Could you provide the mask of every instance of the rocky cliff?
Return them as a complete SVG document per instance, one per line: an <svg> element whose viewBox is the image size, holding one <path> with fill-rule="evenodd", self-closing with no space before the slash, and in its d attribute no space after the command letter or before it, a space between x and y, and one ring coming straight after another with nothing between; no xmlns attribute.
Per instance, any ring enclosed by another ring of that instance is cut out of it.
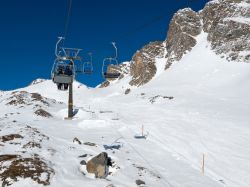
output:
<svg viewBox="0 0 250 187"><path fill-rule="evenodd" d="M213 0L206 4L203 10L196 12L189 8L182 9L175 13L170 23L165 41L152 42L143 47L134 54L130 63L125 65L129 72L124 73L118 69L124 68L124 64L115 68L113 67L109 69L113 70L116 69L122 74L121 78L126 74L131 75L131 81L128 83L133 86L140 86L150 81L154 76L157 70L156 63L156 58L165 58L165 69L168 69L173 63L178 61L196 45L196 38L201 32L205 32L209 35L207 39L211 46L212 50L222 58L226 58L228 61L243 62L249 63L250 61L250 0Z"/></svg>
<svg viewBox="0 0 250 187"><path fill-rule="evenodd" d="M155 65L155 59L158 58L164 58L164 53L165 49L164 42L158 42L160 41L156 42L152 42L145 46L140 50L135 53L132 59L132 61L130 67L130 74L132 77L132 79L129 84L139 86L144 84L151 80L152 78L155 74L157 70L156 66Z"/></svg>
<svg viewBox="0 0 250 187"><path fill-rule="evenodd" d="M222 57L226 57L228 61L246 62L250 62L250 15L250 0L220 0L218 1L212 1L207 4L204 9L200 12L200 16L203 23L203 30L208 33L208 40L211 44L212 49L219 55Z"/></svg>

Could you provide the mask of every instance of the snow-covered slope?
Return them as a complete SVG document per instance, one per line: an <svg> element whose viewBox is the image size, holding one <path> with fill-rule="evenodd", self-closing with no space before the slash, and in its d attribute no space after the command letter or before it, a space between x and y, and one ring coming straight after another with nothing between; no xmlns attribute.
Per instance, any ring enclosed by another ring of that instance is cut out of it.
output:
<svg viewBox="0 0 250 187"><path fill-rule="evenodd" d="M114 81L109 87L90 89L78 82L74 82L74 102L76 113L74 120L70 121L63 118L67 115L67 92L58 91L53 83L49 80L43 81L15 91L1 92L0 99L0 180L3 186L8 185L23 187L48 185L52 187L109 186L136 186L135 180L140 179L146 182L145 186L160 187L214 187L218 186L243 187L248 187L250 183L250 163L249 159L250 151L250 89L249 85L250 75L250 64L229 62L217 56L210 49L206 34L202 32L196 39L198 44L178 62L174 63L167 71L158 71L155 78L145 85L140 87L129 86L130 76ZM88 159L102 151L106 151L114 162L114 167L110 168L111 174L105 179L95 179L85 176L82 172L81 160ZM16 178L8 172L7 168L18 169L18 164L13 164L14 160L3 161L1 156L6 154L17 155L20 163L32 169L32 163L37 164L40 172L34 175L26 175ZM134 139L135 135L140 133L142 124L149 137L145 139ZM205 157L205 174L201 174L201 164L203 153ZM158 69L164 69L164 60L158 59L156 65ZM105 150L105 146L119 145L119 149ZM40 115L45 113L36 113L37 109L42 109L52 116ZM3 136L17 134L5 142ZM76 136L83 144L72 143ZM128 94L123 94L128 87L132 91ZM91 142L96 146L90 146L83 142ZM84 158L78 157L87 154Z"/></svg>

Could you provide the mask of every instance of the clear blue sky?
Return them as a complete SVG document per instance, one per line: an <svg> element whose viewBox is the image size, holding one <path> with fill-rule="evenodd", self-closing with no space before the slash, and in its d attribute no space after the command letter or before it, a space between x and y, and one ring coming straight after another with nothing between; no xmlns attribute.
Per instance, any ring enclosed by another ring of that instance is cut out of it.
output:
<svg viewBox="0 0 250 187"><path fill-rule="evenodd" d="M169 23L173 15L177 10L188 6L197 11L203 8L207 0L104 0L72 0L72 10L67 37L65 43L65 47L76 47L84 49L81 54L87 60L87 52L92 52L94 68L95 72L91 75L78 75L77 80L89 86L95 86L103 81L101 74L102 59L114 52L109 42L116 41L118 46L120 62L130 60L135 51L139 49L150 41L163 40L165 39ZM1 71L0 90L8 90L26 86L33 80L37 78L50 78L50 73L54 59L54 49L57 37L64 34L64 29L69 0L8 0L0 2L0 37Z"/></svg>

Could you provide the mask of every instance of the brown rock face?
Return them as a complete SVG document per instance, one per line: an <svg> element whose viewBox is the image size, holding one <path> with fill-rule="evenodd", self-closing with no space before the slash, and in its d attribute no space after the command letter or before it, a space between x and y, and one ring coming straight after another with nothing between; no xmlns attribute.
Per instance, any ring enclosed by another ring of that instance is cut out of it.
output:
<svg viewBox="0 0 250 187"><path fill-rule="evenodd" d="M19 155L0 155L0 162L7 161L7 160L11 160L15 159L19 157Z"/></svg>
<svg viewBox="0 0 250 187"><path fill-rule="evenodd" d="M36 115L48 118L52 117L52 115L43 109L39 109L34 112Z"/></svg>
<svg viewBox="0 0 250 187"><path fill-rule="evenodd" d="M8 135L0 136L0 142L6 142L11 141L15 139L21 139L24 137L18 134L10 134Z"/></svg>
<svg viewBox="0 0 250 187"><path fill-rule="evenodd" d="M191 51L192 47L196 46L196 41L194 37L200 34L202 29L201 22L199 14L190 9L184 9L177 12L174 16L170 24L169 29L166 40L163 42L153 42L143 47L141 50L136 52L132 59L130 70L130 75L131 73L132 79L129 85L134 85L139 86L144 84L150 81L155 74L157 70L155 64L157 58L164 58L165 52L166 50L166 64L165 69L169 68L173 61L177 61L181 59L184 54L188 51Z"/></svg>
<svg viewBox="0 0 250 187"><path fill-rule="evenodd" d="M100 88L104 88L109 86L110 84L111 83L107 80L103 82L102 83L99 87Z"/></svg>
<svg viewBox="0 0 250 187"><path fill-rule="evenodd" d="M130 68L130 74L132 77L132 79L129 84L139 86L144 84L150 81L155 74L156 72L155 59L158 58L163 58L165 49L164 48L164 43L162 42L156 41L158 42L152 42L145 46L140 50L135 53L132 59L131 65Z"/></svg>
<svg viewBox="0 0 250 187"><path fill-rule="evenodd" d="M88 173L92 173L96 175L94 176L97 178L105 178L108 174L108 158L109 160L107 153L104 152L94 157L90 160L87 163L86 168L88 172Z"/></svg>
<svg viewBox="0 0 250 187"><path fill-rule="evenodd" d="M200 14L203 22L204 23L203 27L204 31L208 33L208 39L211 43L212 49L218 54L222 56L226 55L228 61L250 62L250 52L249 54L250 46L250 38L250 24L249 20L250 16L250 0L220 0L218 1L213 1L207 4Z"/></svg>
<svg viewBox="0 0 250 187"><path fill-rule="evenodd" d="M174 61L178 61L197 44L195 37L199 35L202 31L208 33L208 40L211 44L212 48L217 54L226 55L228 60L246 62L250 62L250 41L250 29L250 0L219 0L207 3L204 9L198 13L188 8L180 10L174 15L170 23L166 40L160 44L160 42L155 42L145 46L139 51L137 51L133 57L130 70L132 78L130 84L139 86L146 83L151 80L157 70L155 66L155 57L160 54L162 54L166 47L166 62L165 69L169 68Z"/></svg>
<svg viewBox="0 0 250 187"><path fill-rule="evenodd" d="M166 42L167 56L166 54L167 62L165 69L166 69L175 61L179 61L187 51L191 51L192 47L196 46L196 41L194 37L200 34L202 29L201 24L200 18L198 14L189 8L179 10L174 16L169 26L169 30L167 36Z"/></svg>

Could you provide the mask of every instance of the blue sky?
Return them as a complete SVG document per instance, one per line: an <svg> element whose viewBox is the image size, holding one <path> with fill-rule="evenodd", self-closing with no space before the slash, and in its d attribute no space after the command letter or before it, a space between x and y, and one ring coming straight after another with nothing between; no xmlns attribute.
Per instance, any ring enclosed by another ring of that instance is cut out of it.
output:
<svg viewBox="0 0 250 187"><path fill-rule="evenodd" d="M190 7L194 10L199 10L203 8L207 0L105 0L72 0L72 9L67 36L65 43L65 47L75 47L84 49L80 55L87 60L87 53L92 51L93 55L94 74L90 75L81 75L77 76L77 80L91 87L95 86L103 81L101 74L102 61L104 57L109 56L113 53L113 49L110 44L111 41L116 41L119 52L119 62L130 60L134 53L143 46L151 41L161 40L165 39L169 23L174 13L179 9L186 7ZM0 90L8 90L26 86L33 80L37 78L42 78L49 79L54 59L54 49L57 37L64 34L65 21L69 2L69 0L7 0L0 3L0 21L1 25L0 34L0 48L2 72L0 82Z"/></svg>

